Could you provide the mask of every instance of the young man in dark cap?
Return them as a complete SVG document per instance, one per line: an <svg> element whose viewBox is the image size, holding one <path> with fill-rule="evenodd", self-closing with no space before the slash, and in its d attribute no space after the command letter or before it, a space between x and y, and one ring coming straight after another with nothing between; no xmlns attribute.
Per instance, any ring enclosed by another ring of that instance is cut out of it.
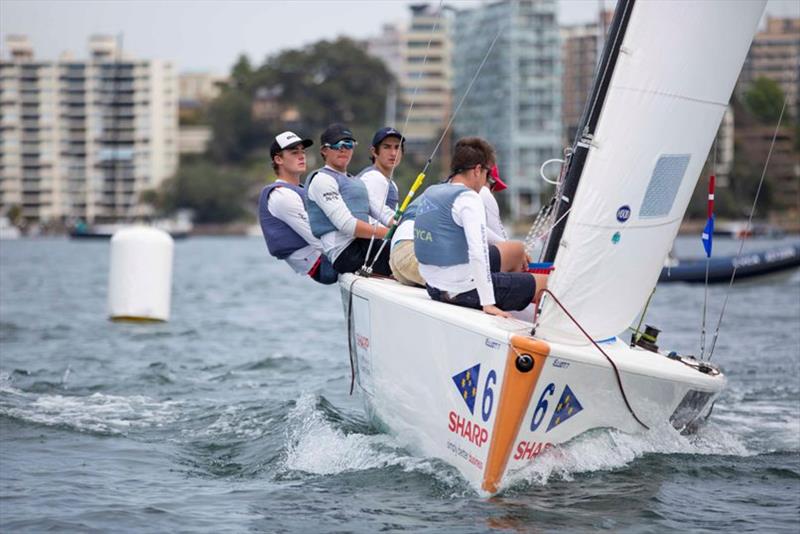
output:
<svg viewBox="0 0 800 534"><path fill-rule="evenodd" d="M483 310L487 314L509 317L507 310L522 310L540 297L541 292L546 286L547 276L529 273L499 272L499 254L495 252L496 259L491 261L487 239L485 208L478 193L489 181L491 169L496 163L495 151L491 145L480 137L462 138L456 144L451 164L451 176L448 182L430 187L419 199L414 228L414 246L420 273L426 282L429 295L435 300Z"/></svg>
<svg viewBox="0 0 800 534"><path fill-rule="evenodd" d="M371 212L382 214L378 219L384 226L390 227L393 221L393 216L398 204L399 196L398 188L392 179L393 171L400 162L402 157L404 138L397 129L390 127L383 127L374 134L370 151L370 158L373 163L361 171L358 176L366 185L368 192Z"/></svg>
<svg viewBox="0 0 800 534"><path fill-rule="evenodd" d="M325 254L338 273L352 273L360 269L364 264L373 265L373 273L389 276L391 272L388 263L389 250L385 247L373 264L373 259L381 247L374 243L368 261L366 257L371 238L382 239L388 230L384 225L370 223L370 215L380 221L381 213L370 210L369 195L363 181L346 172L357 143L350 129L341 124L332 124L321 134L321 153L325 166L311 174L306 181L308 193L306 203L312 233L320 239Z"/></svg>
<svg viewBox="0 0 800 534"><path fill-rule="evenodd" d="M307 275L316 281L325 284L331 284L337 281L338 275L322 252L321 242L312 233L304 204L306 192L299 182L300 177L306 170L305 149L313 144L312 140L299 138L294 132L286 131L276 136L270 148L270 156L277 179L262 190L259 201L259 217L262 230L270 255L283 260L299 274Z"/></svg>

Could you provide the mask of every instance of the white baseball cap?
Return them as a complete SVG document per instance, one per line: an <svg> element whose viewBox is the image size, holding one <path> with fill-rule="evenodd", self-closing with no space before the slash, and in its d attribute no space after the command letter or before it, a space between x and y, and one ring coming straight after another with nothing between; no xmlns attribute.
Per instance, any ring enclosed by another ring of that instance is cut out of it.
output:
<svg viewBox="0 0 800 534"><path fill-rule="evenodd" d="M270 156L273 157L281 151L285 149L293 147L299 144L306 148L313 145L313 141L309 139L303 139L293 132L289 131L285 131L285 132L278 134L271 146L270 151Z"/></svg>

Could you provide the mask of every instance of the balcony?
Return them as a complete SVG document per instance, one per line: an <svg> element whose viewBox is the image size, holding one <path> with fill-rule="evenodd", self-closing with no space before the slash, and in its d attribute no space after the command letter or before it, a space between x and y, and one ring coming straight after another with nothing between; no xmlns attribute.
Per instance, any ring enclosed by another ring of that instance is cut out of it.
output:
<svg viewBox="0 0 800 534"><path fill-rule="evenodd" d="M62 149L60 153L61 155L66 157L85 158L87 153L86 147L75 146L71 146L66 149Z"/></svg>
<svg viewBox="0 0 800 534"><path fill-rule="evenodd" d="M39 122L35 120L23 120L22 123L22 128L25 130L39 130L40 128Z"/></svg>
<svg viewBox="0 0 800 534"><path fill-rule="evenodd" d="M82 119L86 117L85 107L81 106L82 107L70 107L65 111L61 113L61 116L70 119Z"/></svg>
<svg viewBox="0 0 800 534"><path fill-rule="evenodd" d="M124 144L129 145L135 143L135 135L131 132L118 131L114 132L104 132L103 135L96 137L95 140L98 144L109 145Z"/></svg>
<svg viewBox="0 0 800 534"><path fill-rule="evenodd" d="M34 104L38 105L40 98L38 92L21 92L19 100L24 104Z"/></svg>
<svg viewBox="0 0 800 534"><path fill-rule="evenodd" d="M85 95L81 94L69 94L67 95L62 95L60 100L62 104L73 105L85 105L86 101Z"/></svg>
<svg viewBox="0 0 800 534"><path fill-rule="evenodd" d="M41 150L40 144L36 143L23 143L21 147L21 154L24 156L38 156Z"/></svg>

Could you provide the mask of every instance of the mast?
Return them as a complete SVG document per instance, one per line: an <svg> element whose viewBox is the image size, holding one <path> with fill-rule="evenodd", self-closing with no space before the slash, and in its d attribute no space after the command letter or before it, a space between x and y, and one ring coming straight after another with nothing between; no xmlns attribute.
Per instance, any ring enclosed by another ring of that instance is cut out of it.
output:
<svg viewBox="0 0 800 534"><path fill-rule="evenodd" d="M559 222L551 232L546 245L543 261L554 262L568 218L567 212L571 207L577 189L599 117L602 110L608 88L611 80L633 7L636 0L618 0L612 21L592 88L583 113L573 146L573 151L569 164L562 190L559 195L555 220Z"/></svg>

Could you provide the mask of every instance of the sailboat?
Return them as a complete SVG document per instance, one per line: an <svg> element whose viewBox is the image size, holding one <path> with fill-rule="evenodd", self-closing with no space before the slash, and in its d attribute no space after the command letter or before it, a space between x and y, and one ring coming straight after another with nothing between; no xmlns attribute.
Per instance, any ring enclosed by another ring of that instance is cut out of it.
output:
<svg viewBox="0 0 800 534"><path fill-rule="evenodd" d="M660 349L654 336L641 336L634 345L620 337L642 311L657 280L707 156L765 6L765 0L662 1L619 0L572 155L565 164L554 226L545 247L544 259L555 266L537 316L507 319L431 300L424 290L400 285L394 281L346 274L339 279L348 327L354 385L364 398L368 414L415 452L440 459L455 467L476 490L490 495L502 490L509 477L552 449L594 429L607 428L633 433L668 425L684 431L704 420L727 380L713 364Z"/></svg>

